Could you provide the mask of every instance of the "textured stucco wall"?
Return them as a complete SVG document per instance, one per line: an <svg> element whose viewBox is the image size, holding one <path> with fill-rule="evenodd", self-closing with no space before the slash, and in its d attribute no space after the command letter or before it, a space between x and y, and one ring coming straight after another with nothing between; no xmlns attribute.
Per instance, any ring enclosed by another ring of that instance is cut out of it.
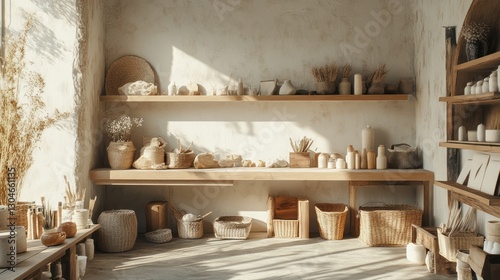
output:
<svg viewBox="0 0 500 280"><path fill-rule="evenodd" d="M415 33L415 68L417 80L416 123L418 145L424 149L424 167L435 172L436 180L447 180L446 148L439 148L438 143L446 140L446 103L438 102L438 98L446 95L445 42L445 34L443 26L457 26L457 37L472 0L459 0L435 1L421 0L414 3L416 12ZM447 191L435 186L433 203L434 211L434 224L446 223L448 214ZM478 210L478 230L484 234L484 222L495 218ZM462 158L467 158L474 153L465 151Z"/></svg>
<svg viewBox="0 0 500 280"><path fill-rule="evenodd" d="M65 175L72 187L79 186L87 189L86 197L95 195L88 171L93 167L97 152L96 146L102 139L98 127L99 97L104 79L104 57L103 44L104 30L103 5L99 0L85 1L81 0L64 1L21 0L23 1L6 1L6 25L10 32L18 32L22 27L28 14L34 16L34 25L28 36L26 52L26 69L39 72L45 80L45 91L43 97L48 113L57 110L70 113L70 117L45 131L34 155L34 162L27 174L19 200L40 202L40 197L44 196L55 207L58 201L63 201L66 187L64 180Z"/></svg>
<svg viewBox="0 0 500 280"><path fill-rule="evenodd" d="M370 73L381 63L386 63L389 71L387 82L397 82L401 77L414 77L413 12L404 1L259 1L231 1L236 6L219 6L230 1L148 1L146 6L142 1L106 0L105 5L106 23L105 50L107 66L122 55L134 54L145 58L157 70L161 91L173 80L179 86L191 81L197 82L208 93L224 85L234 86L239 77L247 85L258 88L259 81L269 79L291 79L294 85L310 90L314 90L314 81L310 72L311 67L333 62L340 65L350 61L355 71ZM287 157L290 150L289 137L296 139L307 136L315 140L313 147L319 151L344 153L348 144L361 147L361 129L368 124L377 129L376 144L416 143L414 100L408 102L324 103L226 103L213 104L195 103L173 104L130 104L124 108L134 116L144 117L144 127L134 131L134 142L139 149L142 136L161 135L168 141L170 150L176 145L175 136L180 136L187 144L192 141L196 152L210 151L222 156L232 153L241 154L246 158L268 160ZM266 199L268 194L286 194L307 196L311 201L311 211L315 202L347 202L347 183L325 183L255 182L251 183L238 183L233 188L196 187L107 187L107 208L132 208L138 212L140 230L144 230L144 206L149 200L160 199L171 200L196 213L213 211L211 218L221 215L246 214L256 219L254 230L263 230L266 219ZM363 189L358 197L360 205L368 201L386 201L390 203L415 203L415 189L399 190L395 187L373 190Z"/></svg>

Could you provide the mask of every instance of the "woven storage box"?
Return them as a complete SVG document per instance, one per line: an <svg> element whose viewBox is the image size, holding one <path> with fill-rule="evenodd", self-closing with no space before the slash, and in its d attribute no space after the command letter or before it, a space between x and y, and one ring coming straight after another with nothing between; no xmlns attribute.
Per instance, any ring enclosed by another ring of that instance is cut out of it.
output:
<svg viewBox="0 0 500 280"><path fill-rule="evenodd" d="M178 234L180 238L187 239L197 239L203 237L203 222L202 220L198 221L190 222L179 220L177 220Z"/></svg>
<svg viewBox="0 0 500 280"><path fill-rule="evenodd" d="M247 239L250 232L252 223L252 219L248 217L238 216L222 216L217 218L216 218L213 225L215 237L221 239Z"/></svg>
<svg viewBox="0 0 500 280"><path fill-rule="evenodd" d="M29 230L28 211L29 213L30 207L36 205L32 202L17 202L15 208L15 215L16 221L15 219L16 226L24 226L27 232Z"/></svg>
<svg viewBox="0 0 500 280"><path fill-rule="evenodd" d="M344 230L347 216L348 209L345 204L322 203L315 205L315 209L317 217L318 225L321 238L329 240L339 240L343 239Z"/></svg>
<svg viewBox="0 0 500 280"><path fill-rule="evenodd" d="M298 238L299 236L299 221L297 220L289 220L273 219L273 223L274 235L277 238Z"/></svg>
<svg viewBox="0 0 500 280"><path fill-rule="evenodd" d="M370 246L405 246L411 242L412 223L421 227L422 215L422 210L410 205L387 205L389 206L377 207L360 207L359 215L360 219L360 232L359 239Z"/></svg>
<svg viewBox="0 0 500 280"><path fill-rule="evenodd" d="M164 243L169 242L172 238L172 233L170 229L165 228L163 229L159 229L149 232L145 233L145 237L147 241L154 243Z"/></svg>
<svg viewBox="0 0 500 280"><path fill-rule="evenodd" d="M97 245L100 250L106 252L123 252L132 249L135 243L137 236L137 219L134 210L110 210L108 211L103 211L98 218L98 222L101 226L97 232Z"/></svg>
<svg viewBox="0 0 500 280"><path fill-rule="evenodd" d="M451 236L446 233L443 233L441 228L437 229L438 236L439 250L439 254L444 257L449 261L456 262L456 255L459 250L469 250L471 245L482 246L484 241L484 237L476 233L472 232L456 232L451 234Z"/></svg>
<svg viewBox="0 0 500 280"><path fill-rule="evenodd" d="M168 152L167 154L166 152L167 161L166 159L168 168L177 169L181 169L188 168L192 167L196 156L194 152L186 153L174 153Z"/></svg>

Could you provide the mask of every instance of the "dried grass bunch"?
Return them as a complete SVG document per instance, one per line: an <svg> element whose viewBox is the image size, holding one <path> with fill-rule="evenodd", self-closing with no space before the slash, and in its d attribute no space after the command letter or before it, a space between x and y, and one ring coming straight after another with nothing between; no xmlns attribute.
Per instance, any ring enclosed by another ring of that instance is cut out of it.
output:
<svg viewBox="0 0 500 280"><path fill-rule="evenodd" d="M308 152L313 142L313 140L308 138L304 136L300 141L296 141L294 142L290 137L290 143L294 152L299 153L304 152Z"/></svg>
<svg viewBox="0 0 500 280"><path fill-rule="evenodd" d="M461 32L461 34L464 38L466 41L473 42L485 40L487 39L490 29L485 23L482 23L472 22L469 24L464 26Z"/></svg>
<svg viewBox="0 0 500 280"><path fill-rule="evenodd" d="M324 67L316 67L312 68L312 74L317 82L332 82L336 81L338 74L339 70L337 66L333 63L332 64L323 66Z"/></svg>
<svg viewBox="0 0 500 280"><path fill-rule="evenodd" d="M124 142L131 141L131 133L133 126L138 127L142 126L143 118L133 118L125 114L121 113L109 112L104 119L104 129L109 138L114 142Z"/></svg>
<svg viewBox="0 0 500 280"><path fill-rule="evenodd" d="M388 72L388 70L386 70L386 65L384 64L382 65L380 65L375 71L372 76L371 82L374 83L381 83L384 81L385 77Z"/></svg>
<svg viewBox="0 0 500 280"><path fill-rule="evenodd" d="M17 35L7 34L4 43L5 56L2 60L0 83L0 165L0 205L6 205L8 200L8 193L7 184L9 167L15 167L17 180L17 195L21 194L22 180L26 172L33 163L33 152L42 135L44 130L59 121L68 117L70 113L62 113L56 110L50 114L45 113L45 104L41 97L45 85L43 77L38 73L25 70L25 56L28 33L33 23L33 18L28 18L22 31Z"/></svg>
<svg viewBox="0 0 500 280"><path fill-rule="evenodd" d="M342 78L349 78L352 70L352 68L350 64L345 64L342 69Z"/></svg>

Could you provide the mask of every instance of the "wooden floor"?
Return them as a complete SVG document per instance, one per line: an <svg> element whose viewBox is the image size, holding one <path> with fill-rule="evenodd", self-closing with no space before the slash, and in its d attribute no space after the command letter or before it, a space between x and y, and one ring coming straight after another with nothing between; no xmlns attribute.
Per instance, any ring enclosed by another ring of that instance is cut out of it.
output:
<svg viewBox="0 0 500 280"><path fill-rule="evenodd" d="M441 276L429 273L425 265L415 265L405 259L405 247L367 247L355 238L333 241L327 241L317 237L302 240L298 239L284 239L264 238L264 234L256 233L246 240L220 240L210 237L192 240L174 238L170 243L158 244L149 243L140 236L133 249L123 253L103 253L96 250L95 259L88 263L85 279L337 279L342 280L369 279L456 279L456 275Z"/></svg>

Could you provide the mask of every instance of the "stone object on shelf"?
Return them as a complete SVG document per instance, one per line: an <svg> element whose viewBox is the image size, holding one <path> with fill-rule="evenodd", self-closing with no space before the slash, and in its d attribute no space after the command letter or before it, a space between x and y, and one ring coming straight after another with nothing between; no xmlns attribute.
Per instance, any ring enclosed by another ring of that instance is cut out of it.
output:
<svg viewBox="0 0 500 280"><path fill-rule="evenodd" d="M275 79L276 80L271 80L261 81L260 86L260 95L265 96L273 95L276 93L277 89L277 80Z"/></svg>
<svg viewBox="0 0 500 280"><path fill-rule="evenodd" d="M166 143L159 137L153 137L148 141L146 140L143 147L141 149L140 153L140 157L133 163L133 167L137 169L166 169L165 160L165 152L164 148Z"/></svg>
<svg viewBox="0 0 500 280"><path fill-rule="evenodd" d="M266 162L265 167L270 168L284 168L289 166L288 162L285 160L281 159L277 159L275 160L271 160Z"/></svg>
<svg viewBox="0 0 500 280"><path fill-rule="evenodd" d="M227 155L226 158L219 160L219 166L222 168L241 167L243 166L242 163L243 160L241 155Z"/></svg>
<svg viewBox="0 0 500 280"><path fill-rule="evenodd" d="M219 168L219 162L216 160L214 155L210 153L202 153L197 155L194 161L194 167L198 169L217 168Z"/></svg>
<svg viewBox="0 0 500 280"><path fill-rule="evenodd" d="M144 81L137 81L133 82L127 83L122 86L118 88L118 92L122 95L136 95L143 96L156 95L158 94L157 87L153 83L149 83Z"/></svg>

